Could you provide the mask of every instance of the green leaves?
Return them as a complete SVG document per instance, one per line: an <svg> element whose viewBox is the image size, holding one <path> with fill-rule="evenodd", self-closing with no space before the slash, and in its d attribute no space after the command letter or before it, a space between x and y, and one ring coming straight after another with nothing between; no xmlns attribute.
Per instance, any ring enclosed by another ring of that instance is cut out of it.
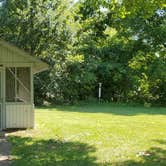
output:
<svg viewBox="0 0 166 166"><path fill-rule="evenodd" d="M26 0L17 2L13 0L9 0L0 7L0 36L26 50L34 56L39 56L49 62L51 67L50 71L43 73L38 76L43 81L35 80L36 88L36 96L37 100L46 100L53 101L70 102L74 100L86 100L89 96L97 98L98 82L103 82L102 86L103 94L102 98L107 101L127 101L132 100L142 102L156 102L161 104L165 102L166 80L166 63L166 19L165 0L160 0L156 1L152 0L135 0L131 1L125 0L120 1L118 0L82 0L75 3L65 0Z"/></svg>

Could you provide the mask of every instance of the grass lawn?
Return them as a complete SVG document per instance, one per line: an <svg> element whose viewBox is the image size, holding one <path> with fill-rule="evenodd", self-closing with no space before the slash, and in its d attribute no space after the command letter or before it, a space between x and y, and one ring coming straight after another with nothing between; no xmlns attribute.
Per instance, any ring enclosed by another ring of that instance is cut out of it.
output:
<svg viewBox="0 0 166 166"><path fill-rule="evenodd" d="M17 166L122 166L166 166L166 108L146 108L139 106L135 107L133 106L109 104L98 104L94 105L64 106L45 108L40 108L36 109L36 128L33 130L20 131L9 133L9 139L12 144L13 166Z"/></svg>

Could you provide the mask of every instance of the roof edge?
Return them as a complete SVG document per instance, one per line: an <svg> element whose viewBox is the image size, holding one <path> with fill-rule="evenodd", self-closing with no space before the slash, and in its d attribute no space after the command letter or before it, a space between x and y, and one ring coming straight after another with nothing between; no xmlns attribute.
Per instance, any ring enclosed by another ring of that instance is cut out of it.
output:
<svg viewBox="0 0 166 166"><path fill-rule="evenodd" d="M33 56L29 54L25 51L24 50L19 48L13 44L10 43L2 39L0 39L0 45L2 45L4 47L8 48L8 49L13 51L21 55L22 56L26 57L24 58L29 58L34 64L39 63L43 66L42 69L36 71L33 73L37 73L47 70L49 68L49 64L45 62L38 57Z"/></svg>

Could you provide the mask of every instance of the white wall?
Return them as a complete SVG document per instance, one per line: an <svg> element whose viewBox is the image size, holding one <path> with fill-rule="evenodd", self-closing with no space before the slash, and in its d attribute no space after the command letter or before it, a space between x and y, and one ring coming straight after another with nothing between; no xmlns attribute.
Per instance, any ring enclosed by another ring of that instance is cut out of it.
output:
<svg viewBox="0 0 166 166"><path fill-rule="evenodd" d="M34 126L34 110L32 105L28 104L14 103L16 104L10 103L12 104L7 103L9 104L6 104L6 126L7 130L9 128L33 128Z"/></svg>

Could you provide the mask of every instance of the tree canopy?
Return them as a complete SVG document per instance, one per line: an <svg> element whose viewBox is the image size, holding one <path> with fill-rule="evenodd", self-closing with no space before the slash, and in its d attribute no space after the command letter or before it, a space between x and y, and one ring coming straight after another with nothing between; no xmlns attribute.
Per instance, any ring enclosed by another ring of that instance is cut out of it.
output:
<svg viewBox="0 0 166 166"><path fill-rule="evenodd" d="M157 104L165 105L166 101L166 4L164 0L150 0L146 1L142 0L82 0L75 2L67 0L26 0L17 2L13 0L8 0L0 2L0 37L24 49L34 56L39 56L51 65L49 71L44 72L35 76L35 99L36 103L41 104L45 101L56 103L70 103L85 100L95 100L97 97L98 83L102 82L102 100L109 102L133 102Z"/></svg>

